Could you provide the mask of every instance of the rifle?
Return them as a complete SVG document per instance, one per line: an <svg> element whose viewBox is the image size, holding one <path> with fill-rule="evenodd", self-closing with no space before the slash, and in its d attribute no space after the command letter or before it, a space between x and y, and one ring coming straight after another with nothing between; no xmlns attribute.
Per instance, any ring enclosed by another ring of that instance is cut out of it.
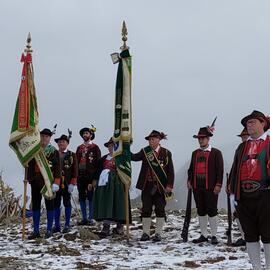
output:
<svg viewBox="0 0 270 270"><path fill-rule="evenodd" d="M232 243L232 219L231 206L230 193L228 189L229 181L229 175L230 174L226 173L227 181L227 212L228 226L227 233L226 231L227 237L227 245L231 245Z"/></svg>
<svg viewBox="0 0 270 270"><path fill-rule="evenodd" d="M183 242L187 242L188 240L188 231L191 218L191 214L192 198L192 190L190 187L188 190L187 202L186 206L185 217L183 226L182 230L181 237L183 240Z"/></svg>

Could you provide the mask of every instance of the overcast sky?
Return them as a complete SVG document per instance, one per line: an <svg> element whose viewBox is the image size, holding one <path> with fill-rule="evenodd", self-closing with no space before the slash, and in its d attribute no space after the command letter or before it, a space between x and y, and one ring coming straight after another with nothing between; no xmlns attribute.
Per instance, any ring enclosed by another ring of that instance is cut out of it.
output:
<svg viewBox="0 0 270 270"><path fill-rule="evenodd" d="M22 186L23 171L14 153L8 146L9 134L20 83L21 69L20 57L25 45L28 32L32 34L33 60L41 128L47 127L52 128L54 124L58 124L57 137L71 128L74 134L69 148L74 151L81 140L78 132L80 128L93 124L97 127L95 142L101 147L102 153L106 153L103 143L112 135L114 122L113 108L115 83L117 66L112 64L109 54L118 50L121 45L121 24L125 19L128 29L128 43L133 59L133 129L134 143L131 151L136 152L146 144L144 138L153 128L168 133L168 140L161 143L172 151L176 170L183 166L190 158L191 153L197 146L197 141L191 137L198 132L199 127L209 124L217 115L216 132L211 144L225 151L225 160L230 164L235 147L240 140L235 136L241 131L240 119L254 109L269 114L270 64L270 1L228 0L224 1L212 0L180 0L170 1L148 0L124 1L86 0L22 1L0 0L0 22L1 44L0 78L1 100L0 166L4 171L4 179L14 187ZM134 181L135 183L139 164L134 166Z"/></svg>

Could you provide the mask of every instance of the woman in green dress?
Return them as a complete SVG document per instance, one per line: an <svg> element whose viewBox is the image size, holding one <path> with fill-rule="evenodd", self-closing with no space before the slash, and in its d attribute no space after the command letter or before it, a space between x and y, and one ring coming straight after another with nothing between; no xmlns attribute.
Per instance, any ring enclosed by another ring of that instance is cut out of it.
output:
<svg viewBox="0 0 270 270"><path fill-rule="evenodd" d="M100 159L98 167L98 171L96 179L98 179L95 189L93 203L94 201L94 219L97 221L103 221L103 227L101 231L101 235L106 236L110 235L110 228L111 224L116 223L116 227L113 229L113 233L121 235L123 232L123 225L126 221L125 212L125 189L124 185L121 181L117 174L116 170L115 161L113 155L113 141L111 137L110 140L103 145L108 148L109 153L105 155ZM129 220L131 223L131 212L129 208Z"/></svg>

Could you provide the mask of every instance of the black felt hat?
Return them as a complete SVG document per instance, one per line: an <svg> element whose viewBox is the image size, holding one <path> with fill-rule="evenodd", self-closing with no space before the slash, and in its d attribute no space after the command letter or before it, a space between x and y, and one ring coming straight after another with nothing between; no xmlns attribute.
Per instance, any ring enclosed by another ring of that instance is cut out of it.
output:
<svg viewBox="0 0 270 270"><path fill-rule="evenodd" d="M52 136L54 134L50 129L46 128L44 128L41 132L40 130L40 134L45 135Z"/></svg>
<svg viewBox="0 0 270 270"><path fill-rule="evenodd" d="M197 135L193 135L193 138L197 138L212 137L213 135L213 134L209 129L209 127L201 127L199 130Z"/></svg>
<svg viewBox="0 0 270 270"><path fill-rule="evenodd" d="M156 130L152 130L150 134L144 138L147 140L149 140L149 138L154 137L156 137L160 139L160 140L165 139L166 139L167 135L166 135L162 132L160 132Z"/></svg>
<svg viewBox="0 0 270 270"><path fill-rule="evenodd" d="M59 140L64 140L68 142L68 144L70 140L69 136L62 134L60 137L55 139L55 141L57 144Z"/></svg>
<svg viewBox="0 0 270 270"><path fill-rule="evenodd" d="M79 132L80 135L83 139L83 133L87 131L88 132L90 132L91 136L91 140L92 140L95 138L95 134L96 128L92 126L90 129L90 127L86 127L82 128Z"/></svg>
<svg viewBox="0 0 270 270"><path fill-rule="evenodd" d="M104 145L106 147L110 146L109 145L114 143L112 137L108 140L110 141L105 142Z"/></svg>

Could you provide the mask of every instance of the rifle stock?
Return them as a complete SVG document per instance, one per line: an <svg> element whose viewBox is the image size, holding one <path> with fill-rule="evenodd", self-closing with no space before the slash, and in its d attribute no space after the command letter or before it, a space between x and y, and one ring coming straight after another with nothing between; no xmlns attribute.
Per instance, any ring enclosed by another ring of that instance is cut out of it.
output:
<svg viewBox="0 0 270 270"><path fill-rule="evenodd" d="M192 198L192 189L188 189L187 203L186 206L185 218L182 230L181 237L183 240L183 242L187 242L188 240L188 234L189 226L191 218L191 214Z"/></svg>

